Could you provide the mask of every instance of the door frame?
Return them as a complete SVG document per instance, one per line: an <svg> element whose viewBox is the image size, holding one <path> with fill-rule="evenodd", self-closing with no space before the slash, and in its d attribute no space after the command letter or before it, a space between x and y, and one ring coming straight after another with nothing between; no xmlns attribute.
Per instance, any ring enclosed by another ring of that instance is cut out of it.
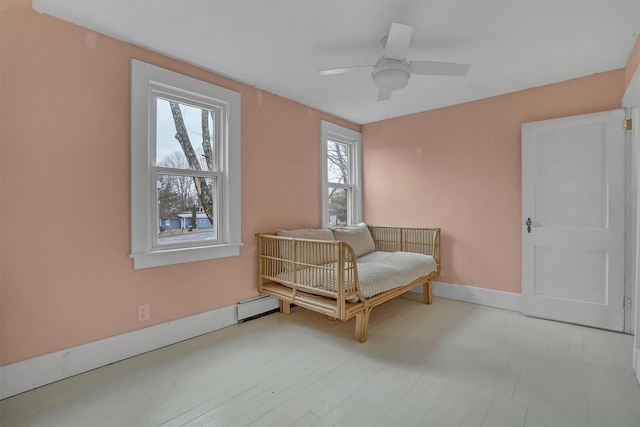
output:
<svg viewBox="0 0 640 427"><path fill-rule="evenodd" d="M638 235L640 224L638 197L638 191L640 187L638 181L638 166L639 162L637 146L638 137L634 135L639 130L625 131L625 180L626 184L625 195L625 298L633 302L636 291L638 272ZM623 332L631 334L637 329L635 323L636 315L635 311L636 303L624 307L625 324ZM636 128L640 125L638 118L639 107L625 107L625 113L626 119L631 119Z"/></svg>
<svg viewBox="0 0 640 427"><path fill-rule="evenodd" d="M625 332L634 333L632 366L640 383L640 341L637 336L640 329L640 319L638 315L638 306L640 306L640 263L638 257L640 253L640 133L640 66L635 72L633 77L626 90L622 100L622 105L627 111L627 118L631 118L633 123L631 132L626 132L628 177L626 211L627 215L626 224L631 232L627 234L627 244L626 248L629 252L627 259L625 287L626 296L632 300L632 307L629 311L629 322L625 321ZM627 331L627 323L630 325Z"/></svg>

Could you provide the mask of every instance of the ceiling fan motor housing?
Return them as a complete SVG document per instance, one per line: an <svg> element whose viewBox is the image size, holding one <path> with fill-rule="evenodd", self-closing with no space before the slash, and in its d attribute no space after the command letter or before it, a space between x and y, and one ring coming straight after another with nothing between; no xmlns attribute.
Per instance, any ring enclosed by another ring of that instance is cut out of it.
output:
<svg viewBox="0 0 640 427"><path fill-rule="evenodd" d="M408 62L405 60L399 60L389 59L383 56L377 61L377 62L372 75L374 82L378 88L391 91L399 90L405 87L408 83L410 75L410 70Z"/></svg>

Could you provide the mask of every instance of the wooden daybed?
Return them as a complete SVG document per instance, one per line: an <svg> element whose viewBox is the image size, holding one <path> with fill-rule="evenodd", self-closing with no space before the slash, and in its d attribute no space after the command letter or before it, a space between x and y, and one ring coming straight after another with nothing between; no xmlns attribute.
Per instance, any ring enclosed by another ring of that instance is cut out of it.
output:
<svg viewBox="0 0 640 427"><path fill-rule="evenodd" d="M341 229L306 229L257 234L258 256L258 292L280 299L280 312L289 314L291 303L343 321L356 317L355 338L364 343L368 337L368 320L373 308L420 285L423 285L423 301L427 304L432 304L432 280L440 274L440 228L403 228L359 225Z"/></svg>

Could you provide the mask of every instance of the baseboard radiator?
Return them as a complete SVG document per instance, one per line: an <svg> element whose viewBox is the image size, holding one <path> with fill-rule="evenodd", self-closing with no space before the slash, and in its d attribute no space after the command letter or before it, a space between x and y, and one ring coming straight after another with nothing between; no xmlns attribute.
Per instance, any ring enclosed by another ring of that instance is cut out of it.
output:
<svg viewBox="0 0 640 427"><path fill-rule="evenodd" d="M279 309L279 299L265 295L261 295L256 297L241 301L236 304L238 322L253 318L272 311Z"/></svg>

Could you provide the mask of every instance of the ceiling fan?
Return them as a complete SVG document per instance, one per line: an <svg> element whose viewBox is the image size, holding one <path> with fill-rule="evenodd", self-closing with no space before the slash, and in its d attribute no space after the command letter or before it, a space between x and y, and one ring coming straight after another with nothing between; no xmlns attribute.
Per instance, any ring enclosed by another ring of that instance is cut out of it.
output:
<svg viewBox="0 0 640 427"><path fill-rule="evenodd" d="M380 42L384 49L384 53L374 65L352 66L348 67L319 70L318 74L325 75L340 74L363 69L372 69L371 75L374 83L378 88L378 102L391 98L392 91L404 88L408 83L411 74L426 75L455 76L465 76L470 68L470 64L464 64L430 61L407 61L406 56L413 30L413 26L396 23L392 23L388 36L382 38Z"/></svg>

